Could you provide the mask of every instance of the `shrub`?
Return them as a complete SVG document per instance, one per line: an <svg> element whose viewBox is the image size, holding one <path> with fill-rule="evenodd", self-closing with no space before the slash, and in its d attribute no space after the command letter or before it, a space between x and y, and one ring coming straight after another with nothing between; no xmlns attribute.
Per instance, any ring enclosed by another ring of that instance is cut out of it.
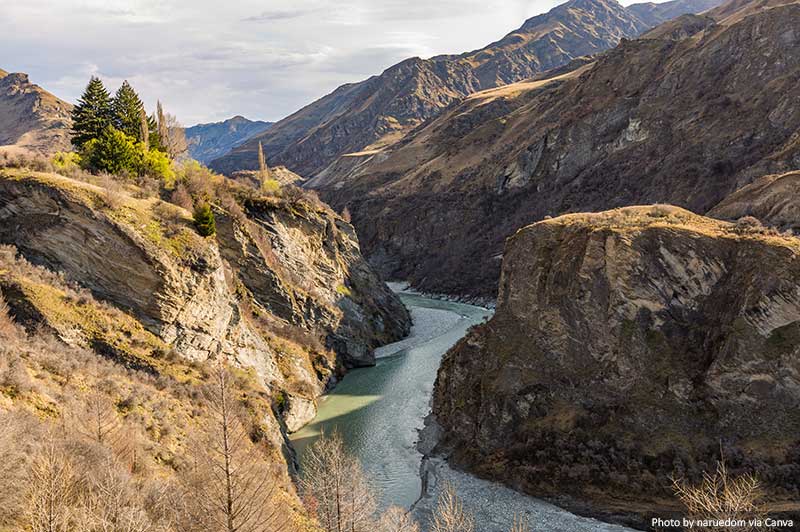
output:
<svg viewBox="0 0 800 532"><path fill-rule="evenodd" d="M215 218L210 206L208 203L200 203L194 210L193 218L197 229L200 235L206 237L214 235L216 232Z"/></svg>
<svg viewBox="0 0 800 532"><path fill-rule="evenodd" d="M142 144L138 144L137 147L141 160L139 170L141 174L159 178L163 183L164 188L170 190L175 187L175 173L172 167L171 162L166 153L158 150L146 150Z"/></svg>
<svg viewBox="0 0 800 532"><path fill-rule="evenodd" d="M51 162L55 171L61 173L69 173L79 169L81 161L79 154L75 152L58 152L52 156Z"/></svg>
<svg viewBox="0 0 800 532"><path fill-rule="evenodd" d="M686 508L690 516L696 520L747 520L759 518L763 518L764 512L760 502L764 494L761 483L756 476L749 474L736 477L730 474L724 460L719 461L715 473L704 473L702 483L695 485L690 484L683 479L673 479L673 490ZM747 526L732 528L728 530L739 532L748 532L757 528Z"/></svg>
<svg viewBox="0 0 800 532"><path fill-rule="evenodd" d="M281 186L279 182L275 179L265 179L262 183L262 192L269 195L276 195L281 191Z"/></svg>
<svg viewBox="0 0 800 532"><path fill-rule="evenodd" d="M88 141L83 147L82 159L86 167L95 171L103 171L114 174L126 174L137 168L140 157L140 151L132 139L120 131L111 126L107 126L99 138Z"/></svg>

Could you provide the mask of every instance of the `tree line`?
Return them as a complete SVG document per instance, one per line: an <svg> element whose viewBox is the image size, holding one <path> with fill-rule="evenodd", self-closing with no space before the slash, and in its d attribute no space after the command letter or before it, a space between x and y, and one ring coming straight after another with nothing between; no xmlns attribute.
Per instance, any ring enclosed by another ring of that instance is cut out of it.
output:
<svg viewBox="0 0 800 532"><path fill-rule="evenodd" d="M91 171L122 175L150 176L168 180L174 178L170 162L182 156L187 152L187 144L184 131L174 116L165 113L159 101L155 113L148 116L142 100L126 79L112 97L100 79L92 77L72 113L71 141L76 151L81 166Z"/></svg>

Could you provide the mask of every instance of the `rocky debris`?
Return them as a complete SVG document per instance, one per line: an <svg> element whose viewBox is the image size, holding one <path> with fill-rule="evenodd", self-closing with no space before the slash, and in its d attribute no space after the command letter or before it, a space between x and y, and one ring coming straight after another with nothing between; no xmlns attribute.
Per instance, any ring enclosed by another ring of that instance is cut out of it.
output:
<svg viewBox="0 0 800 532"><path fill-rule="evenodd" d="M733 192L761 175L791 171L800 166L800 108L797 104L800 70L800 7L797 3L757 11L741 19L729 12L714 25L686 39L654 38L626 41L577 69L474 94L449 108L391 148L355 167L353 172L318 183L321 196L338 210L348 207L368 259L386 278L405 279L422 291L493 297L496 293L504 240L520 227L544 218L570 212L594 211L628 205L668 202L703 214Z"/></svg>
<svg viewBox="0 0 800 532"><path fill-rule="evenodd" d="M253 121L241 116L237 116L220 122L200 124L186 128L185 132L189 150L189 155L194 159L205 164L216 158L224 156L247 139L262 132L270 127L273 123L261 121Z"/></svg>
<svg viewBox="0 0 800 532"><path fill-rule="evenodd" d="M10 73L0 70L0 150L13 153L26 152L49 154L70 149L69 129L71 125L71 115L72 105L57 98L29 80L28 75L23 73Z"/></svg>
<svg viewBox="0 0 800 532"><path fill-rule="evenodd" d="M194 229L190 212L155 199L138 199L123 191L114 192L56 175L6 170L0 172L0 243L14 245L26 260L63 275L67 281L89 290L97 299L123 312L116 328L138 334L138 360L148 364L169 349L189 360L207 360L224 356L256 372L262 384L271 390L288 426L297 427L312 417L316 399L344 367L374 363L374 348L405 336L410 328L410 317L398 298L375 276L360 254L353 228L326 208L298 200L291 205L266 202L251 205L252 217L237 219L221 210L216 238L201 238ZM57 302L59 297L37 298L38 290L20 290L19 307L30 306L62 340L92 347L99 314L75 309L66 312L62 303L44 308L42 301ZM106 344L117 345L126 341L108 332L112 324L101 332ZM326 337L333 354L315 338ZM103 317L101 323L114 323L113 318Z"/></svg>
<svg viewBox="0 0 800 532"><path fill-rule="evenodd" d="M443 428L441 448L452 451L451 462L535 496L550 497L567 506L609 517L622 514L661 515L677 508L669 487L672 474L696 479L723 454L731 470L755 472L764 481L769 499L784 510L796 510L800 494L800 305L800 239L698 216L677 207L630 207L594 214L566 215L522 228L507 242L497 312L487 324L477 327L445 356L435 385L433 411Z"/></svg>
<svg viewBox="0 0 800 532"><path fill-rule="evenodd" d="M455 101L471 93L520 81L584 55L594 54L615 46L623 38L632 38L664 20L685 13L702 11L719 2L712 0L676 0L638 11L624 7L613 0L570 0L547 13L529 19L520 28L482 49L458 55L444 55L428 59L410 58L365 81L345 85L288 117L211 163L212 168L225 173L257 168L257 148L260 141L272 161L311 178L330 172L329 166L354 162L351 156L377 152L398 140L421 123L437 115ZM343 155L346 162L338 161Z"/></svg>
<svg viewBox="0 0 800 532"><path fill-rule="evenodd" d="M782 231L790 231L796 233L800 230L800 172L790 172L783 174L765 176L738 190L726 198L709 211L708 215L719 219L734 221L747 217L753 217L762 223L776 228Z"/></svg>

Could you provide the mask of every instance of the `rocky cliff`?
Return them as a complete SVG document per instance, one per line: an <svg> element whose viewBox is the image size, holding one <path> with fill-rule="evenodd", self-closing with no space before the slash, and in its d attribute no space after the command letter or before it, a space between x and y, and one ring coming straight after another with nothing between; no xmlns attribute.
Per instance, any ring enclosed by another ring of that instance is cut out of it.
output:
<svg viewBox="0 0 800 532"><path fill-rule="evenodd" d="M271 160L305 176L313 177L323 172L343 154L373 152L397 141L419 124L438 114L451 103L473 92L523 80L543 71L560 66L579 56L594 54L612 47L623 38L631 38L658 23L666 16L701 11L719 3L712 0L677 0L641 11L642 19L630 8L624 7L613 0L571 0L547 13L532 18L500 40L478 50L458 55L437 56L429 59L411 58L389 68L381 74L358 83L346 85L275 124L271 129L236 148L227 156L215 160L210 164L216 170L228 173L238 170L255 168L257 164L256 146L261 142Z"/></svg>
<svg viewBox="0 0 800 532"><path fill-rule="evenodd" d="M0 70L0 151L15 153L26 152L49 154L70 149L69 130L71 123L71 105L61 100L30 81L26 73L10 73Z"/></svg>
<svg viewBox="0 0 800 532"><path fill-rule="evenodd" d="M194 159L205 164L228 153L249 138L258 134L270 127L273 123L261 121L253 121L241 116L237 116L220 122L193 125L185 129L189 150L189 155Z"/></svg>
<svg viewBox="0 0 800 532"><path fill-rule="evenodd" d="M571 497L572 505L588 504L592 511L606 514L661 512L670 509L670 475L694 477L713 466L721 448L731 468L755 471L765 482L772 501L797 501L800 490L800 363L798 341L800 330L800 240L749 226L716 221L672 206L629 207L595 214L567 215L522 228L507 242L497 312L487 324L477 327L445 356L435 387L433 410L443 428L443 443L457 463L534 495Z"/></svg>
<svg viewBox="0 0 800 532"><path fill-rule="evenodd" d="M407 279L422 290L492 297L496 292L504 240L520 227L553 214L597 210L633 204L669 202L703 214L727 196L759 176L796 169L800 163L800 108L796 105L800 75L800 4L773 6L758 4L722 9L712 23L706 18L688 18L642 40L626 41L587 64L576 63L536 79L477 93L454 105L386 151L351 158L334 172L315 178L311 183L336 209L349 208L367 256L388 277Z"/></svg>
<svg viewBox="0 0 800 532"><path fill-rule="evenodd" d="M745 217L754 217L759 222L776 228L782 231L788 231L796 233L800 230L800 172L789 172L784 174L765 176L738 190L724 199L709 212L709 216L726 220L738 220Z"/></svg>
<svg viewBox="0 0 800 532"><path fill-rule="evenodd" d="M345 367L373 363L372 349L408 333L409 315L398 300L362 260L353 228L324 208L303 200L284 202L277 199L250 200L248 213L233 214L219 207L219 234L217 239L204 239L195 233L189 212L154 198L139 199L122 191L112 191L56 175L7 170L0 173L0 243L14 245L23 258L61 274L66 281L89 291L96 299L128 316L125 326L97 328L114 320L91 318L98 313L65 308L56 302L63 298L41 296L41 291L52 294L53 288L26 289L23 281L8 279L4 288L15 294L14 303L19 313L46 324L68 343L94 348L133 367L157 370L156 360L167 350L186 360L202 361L226 357L242 367L255 369L260 381L279 402L287 427L293 431L314 415L315 399ZM119 333L134 329L137 335Z"/></svg>

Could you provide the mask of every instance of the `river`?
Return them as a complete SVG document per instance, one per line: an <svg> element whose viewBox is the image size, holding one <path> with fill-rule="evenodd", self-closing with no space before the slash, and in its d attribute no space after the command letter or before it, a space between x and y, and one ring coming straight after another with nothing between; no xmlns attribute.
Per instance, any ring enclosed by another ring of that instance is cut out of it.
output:
<svg viewBox="0 0 800 532"><path fill-rule="evenodd" d="M409 508L419 499L421 490L420 469L422 457L416 446L424 419L430 410L430 400L441 356L467 332L468 328L487 319L492 311L480 307L438 300L406 292L398 293L411 312L414 324L409 338L378 349L376 367L352 370L331 393L321 398L317 415L312 423L290 436L302 464L303 452L322 432L329 433L336 429L341 434L348 450L358 457L379 491L381 507L393 505ZM477 516L479 532L507 531L515 514L526 516L532 524L547 522L549 531L584 532L620 532L628 529L579 517L547 503L451 469L443 460L433 460L429 467L431 479L430 497L417 503L416 515L423 521L435 501L436 490L443 480L452 483L463 497L465 507Z"/></svg>

